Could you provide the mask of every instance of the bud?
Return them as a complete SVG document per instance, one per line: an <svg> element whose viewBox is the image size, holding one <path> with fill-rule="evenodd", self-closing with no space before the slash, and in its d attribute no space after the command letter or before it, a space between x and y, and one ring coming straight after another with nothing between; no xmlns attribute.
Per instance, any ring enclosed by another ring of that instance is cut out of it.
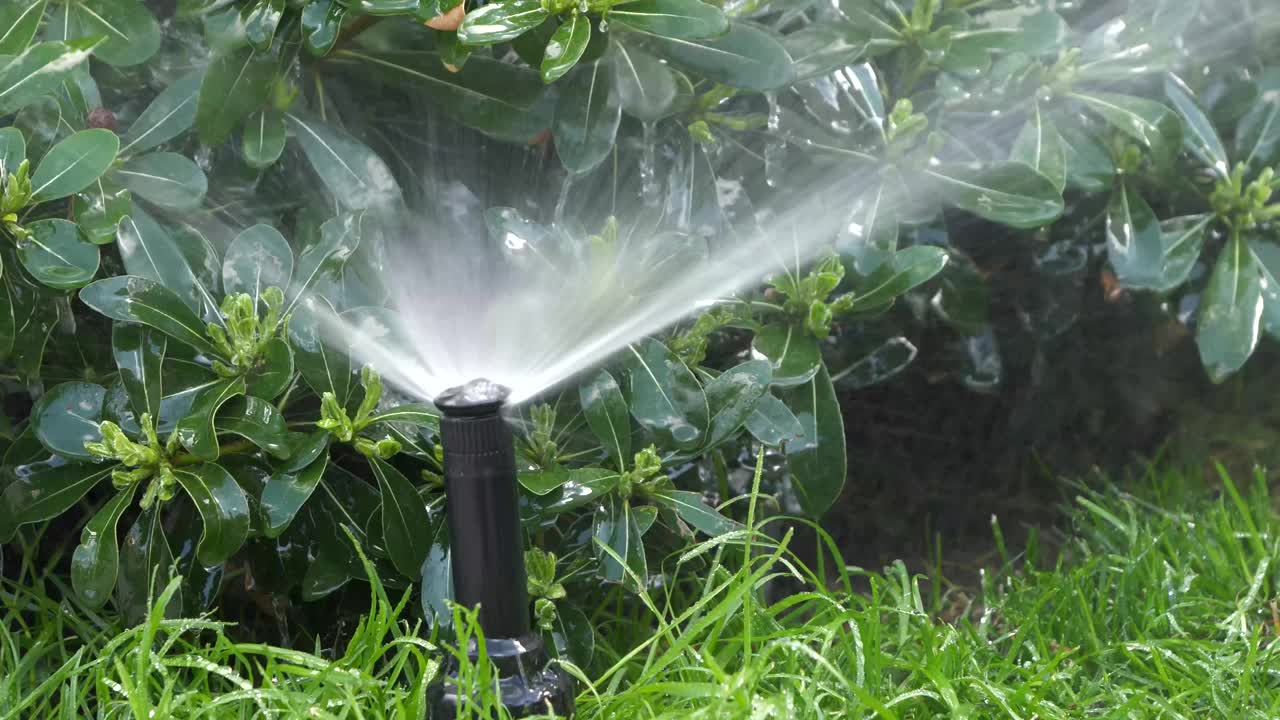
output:
<svg viewBox="0 0 1280 720"><path fill-rule="evenodd" d="M117 125L117 119L113 112L103 107L100 107L93 110L88 114L87 121L88 127L94 129L105 129L115 132Z"/></svg>

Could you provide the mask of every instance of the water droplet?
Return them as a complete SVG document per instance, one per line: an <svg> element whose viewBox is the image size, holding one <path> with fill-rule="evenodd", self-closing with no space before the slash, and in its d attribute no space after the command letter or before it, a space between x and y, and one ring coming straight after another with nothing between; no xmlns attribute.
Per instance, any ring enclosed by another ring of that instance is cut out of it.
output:
<svg viewBox="0 0 1280 720"><path fill-rule="evenodd" d="M608 32L609 26L607 18L602 17L598 23L598 27L599 31L603 33Z"/></svg>
<svg viewBox="0 0 1280 720"><path fill-rule="evenodd" d="M656 161L655 157L656 147L656 125L652 122L644 122L643 127L643 147L640 162L639 172L642 185L642 194L646 205L654 206L660 202L660 189L656 174Z"/></svg>

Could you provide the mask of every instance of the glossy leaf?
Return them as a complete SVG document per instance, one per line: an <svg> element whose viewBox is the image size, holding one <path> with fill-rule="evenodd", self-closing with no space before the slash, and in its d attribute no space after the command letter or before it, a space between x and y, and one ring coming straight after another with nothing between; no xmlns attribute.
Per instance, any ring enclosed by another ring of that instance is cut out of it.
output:
<svg viewBox="0 0 1280 720"><path fill-rule="evenodd" d="M34 200L40 201L56 200L82 191L103 175L115 159L119 148L119 138L109 130L94 129L77 132L51 148L38 165L31 179Z"/></svg>
<svg viewBox="0 0 1280 720"><path fill-rule="evenodd" d="M175 210L190 210L200 206L208 189L208 181L203 171L191 160L175 153L152 153L133 158L113 172L112 177L137 197L162 207Z"/></svg>
<svg viewBox="0 0 1280 720"><path fill-rule="evenodd" d="M778 322L769 324L756 333L752 347L754 352L768 359L772 365L772 384L784 387L806 383L817 373L822 362L817 340L801 326L789 323Z"/></svg>
<svg viewBox="0 0 1280 720"><path fill-rule="evenodd" d="M572 173L585 173L599 165L613 147L621 116L621 105L617 94L613 89L613 80L608 67L599 62L577 69L564 83L557 106L554 128L557 152L564 167Z"/></svg>
<svg viewBox="0 0 1280 720"><path fill-rule="evenodd" d="M22 525L40 522L59 516L71 508L94 487L109 476L114 467L80 463L65 463L58 461L27 465L8 485L0 496L3 509L0 513L0 541L8 542L16 528Z"/></svg>
<svg viewBox="0 0 1280 720"><path fill-rule="evenodd" d="M550 15L542 6L540 0L504 0L489 4L468 12L457 32L459 41L469 45L488 45L511 40L541 24Z"/></svg>
<svg viewBox="0 0 1280 720"><path fill-rule="evenodd" d="M1038 103L1031 117L1017 138L1011 151L1010 161L1019 162L1028 166L1050 180L1055 188L1060 193L1064 190L1067 179L1067 156L1063 141L1052 121L1043 115Z"/></svg>
<svg viewBox="0 0 1280 720"><path fill-rule="evenodd" d="M218 410L215 418L214 427L219 434L228 433L239 435L269 454L282 459L288 458L292 450L284 417L271 403L258 397L246 396L230 400Z"/></svg>
<svg viewBox="0 0 1280 720"><path fill-rule="evenodd" d="M327 452L322 452L301 470L291 472L282 470L273 473L262 491L260 506L264 523L264 531L267 537L278 537L286 531L299 511L315 491L328 466L329 456Z"/></svg>
<svg viewBox="0 0 1280 720"><path fill-rule="evenodd" d="M370 463L378 482L382 498L382 525L386 538L386 546L392 562L401 573L415 579L421 575L423 563L431 547L430 518L421 498L412 484L400 471L386 462L377 458L370 458Z"/></svg>
<svg viewBox="0 0 1280 720"><path fill-rule="evenodd" d="M769 447L779 447L792 440L801 439L806 431L795 415L782 400L770 393L765 393L757 401L745 423L745 427L756 440Z"/></svg>
<svg viewBox="0 0 1280 720"><path fill-rule="evenodd" d="M556 29L546 46L541 65L541 75L544 83L551 83L562 77L578 63L586 49L592 34L591 19L584 14L574 13Z"/></svg>
<svg viewBox="0 0 1280 720"><path fill-rule="evenodd" d="M204 75L201 70L184 75L161 91L134 121L122 138L121 156L128 156L150 150L179 136L191 128L195 121L199 91Z"/></svg>
<svg viewBox="0 0 1280 720"><path fill-rule="evenodd" d="M1107 236L1108 258L1122 286L1137 289L1162 291L1171 287L1165 271L1166 257L1165 236L1154 212L1144 198L1128 183L1123 183L1113 193L1107 212ZM1207 222L1199 227L1202 232ZM1179 242L1174 249L1183 247Z"/></svg>
<svg viewBox="0 0 1280 720"><path fill-rule="evenodd" d="M1066 181L1069 186L1088 193L1101 193L1111 188L1116 172L1115 164L1109 153L1099 140L1082 128L1062 127L1057 129L1063 142Z"/></svg>
<svg viewBox="0 0 1280 720"><path fill-rule="evenodd" d="M281 156L286 144L286 124L283 114L272 111L259 111L251 114L246 122L242 142L242 155L249 166L256 169L264 169L274 164Z"/></svg>
<svg viewBox="0 0 1280 720"><path fill-rule="evenodd" d="M569 479L569 470L558 464L534 470L523 470L518 473L518 482L524 489L537 496L545 496L563 486Z"/></svg>
<svg viewBox="0 0 1280 720"><path fill-rule="evenodd" d="M631 573L644 582L647 576L647 566L642 536L628 499L611 496L597 510L594 518L593 539L596 544L596 556L600 565L599 574L606 582L634 584ZM612 554L603 551L603 547L610 548Z"/></svg>
<svg viewBox="0 0 1280 720"><path fill-rule="evenodd" d="M1183 128L1183 144L1186 149L1209 168L1220 178L1225 179L1230 175L1230 165L1225 148L1212 123L1199 106L1189 90L1177 76L1168 74L1164 84L1165 94L1182 120Z"/></svg>
<svg viewBox="0 0 1280 720"><path fill-rule="evenodd" d="M933 246L919 245L897 251L889 264L883 265L857 293L855 299L843 306L843 311L852 314L873 311L885 307L901 295L937 276L946 266L950 258L945 249Z"/></svg>
<svg viewBox="0 0 1280 720"><path fill-rule="evenodd" d="M228 248L222 265L221 274L224 291L227 295L243 293L249 295L258 307L262 292L268 288L275 287L284 290L289 288L293 273L294 257L289 244L277 230L269 225L259 224L240 232Z"/></svg>
<svg viewBox="0 0 1280 720"><path fill-rule="evenodd" d="M290 302L285 314L289 314L301 299L324 279L333 277L343 268L347 260L361 244L364 213L343 213L323 223L319 240L301 251L294 268L292 286L286 290Z"/></svg>
<svg viewBox="0 0 1280 720"><path fill-rule="evenodd" d="M337 202L346 210L358 210L393 207L401 197L400 188L386 163L367 146L345 132L318 121L287 113L285 119L311 165Z"/></svg>
<svg viewBox="0 0 1280 720"><path fill-rule="evenodd" d="M792 59L792 72L797 82L825 75L839 68L852 65L865 55L871 45L869 35L856 25L831 20L818 23L812 23L783 37L782 44Z"/></svg>
<svg viewBox="0 0 1280 720"><path fill-rule="evenodd" d="M18 255L24 267L34 279L49 287L62 290L70 290L82 287L90 282L98 271L100 260L98 247L85 238L75 223L60 218L35 221L26 227L30 235L19 242Z"/></svg>
<svg viewBox="0 0 1280 720"><path fill-rule="evenodd" d="M726 34L711 39L693 40L653 38L652 43L660 55L678 67L710 80L745 90L768 91L783 87L793 80L792 60L787 51L773 34L757 26L735 20Z"/></svg>
<svg viewBox="0 0 1280 720"><path fill-rule="evenodd" d="M784 399L804 429L804 437L786 444L786 456L795 490L802 508L807 515L816 518L821 517L839 497L846 478L846 449L842 413L830 378L824 366L809 382L786 391Z"/></svg>
<svg viewBox="0 0 1280 720"><path fill-rule="evenodd" d="M167 350L167 340L165 336L144 326L131 323L116 322L112 328L112 350L122 383L127 391L130 404L135 414L140 417L144 413L149 413L156 420L160 419L163 395L162 370Z"/></svg>
<svg viewBox="0 0 1280 720"><path fill-rule="evenodd" d="M137 490L136 483L120 491L99 509L85 525L81 532L80 543L73 552L71 564L71 578L72 586L82 601L92 608L101 608L110 597L115 586L119 570L119 546L117 536L117 526L122 515L130 506Z"/></svg>
<svg viewBox="0 0 1280 720"><path fill-rule="evenodd" d="M654 499L660 504L670 507L686 523L695 529L707 535L714 537L742 528L740 524L726 517L707 504L700 493L674 490L657 493Z"/></svg>
<svg viewBox="0 0 1280 720"><path fill-rule="evenodd" d="M202 566L209 567L223 563L242 547L248 535L250 520L248 501L235 479L221 466L211 463L205 463L187 468L175 469L174 473L180 485L190 497L202 520L203 529L197 549L197 557Z"/></svg>
<svg viewBox="0 0 1280 720"><path fill-rule="evenodd" d="M293 377L294 369L293 352L288 342L278 337L270 340L263 345L257 359L246 375L247 388L245 392L249 395L267 400L274 399L287 388Z"/></svg>
<svg viewBox="0 0 1280 720"><path fill-rule="evenodd" d="M287 473L298 473L313 462L316 458L326 454L332 437L329 431L320 429L307 434L297 433L291 436L291 446L292 452L287 460L278 464L276 468Z"/></svg>
<svg viewBox="0 0 1280 720"><path fill-rule="evenodd" d="M450 541L447 524L441 522L436 530L429 550L422 566L421 599L423 614L432 626L443 630L452 626L453 614L451 604L455 599L452 571Z"/></svg>
<svg viewBox="0 0 1280 720"><path fill-rule="evenodd" d="M347 7L337 0L316 0L306 4L301 13L300 22L306 47L313 56L324 56L333 48L339 37L342 25L347 13Z"/></svg>
<svg viewBox="0 0 1280 720"><path fill-rule="evenodd" d="M187 413L178 423L175 431L181 444L193 455L205 461L212 461L218 459L220 453L215 422L219 409L230 399L245 394L245 379L238 377L219 381L200 391L193 399Z"/></svg>
<svg viewBox="0 0 1280 720"><path fill-rule="evenodd" d="M95 57L111 65L125 67L142 63L154 56L161 44L161 34L159 24L146 5L132 0L70 0L67 9L67 19L73 27L69 30L73 37L89 37L100 36L106 38L94 51Z"/></svg>
<svg viewBox="0 0 1280 720"><path fill-rule="evenodd" d="M617 486L620 480L619 472L597 468L583 468L570 471L568 480L560 486L558 496L544 508L544 514L553 515L568 512L588 505L611 493Z"/></svg>
<svg viewBox="0 0 1280 720"><path fill-rule="evenodd" d="M214 356L219 354L205 336L205 325L176 294L152 280L140 277L124 275L97 281L82 289L79 296L82 302L101 314L118 321L141 323L157 329L175 339L207 355Z"/></svg>
<svg viewBox="0 0 1280 720"><path fill-rule="evenodd" d="M767 391L772 381L772 366L769 360L751 360L725 371L705 386L705 392L710 411L709 429L704 447L713 447L732 438L752 414L759 400Z"/></svg>
<svg viewBox="0 0 1280 720"><path fill-rule="evenodd" d="M629 347L627 357L630 409L633 417L643 426L660 437L668 438L681 448L695 448L705 437L709 412L706 395L687 366L658 341L649 340Z"/></svg>
<svg viewBox="0 0 1280 720"><path fill-rule="evenodd" d="M594 626L583 611L571 605L560 603L557 608L557 614L554 628L551 632L543 631L543 638L553 657L570 660L581 667L589 664L594 654L596 641Z"/></svg>
<svg viewBox="0 0 1280 720"><path fill-rule="evenodd" d="M1109 123L1158 154L1163 154L1179 147L1181 140L1181 127L1178 119L1172 110L1160 103L1132 96L1107 93L1078 94L1072 96L1079 100Z"/></svg>
<svg viewBox="0 0 1280 720"><path fill-rule="evenodd" d="M87 190L74 196L72 203L73 216L81 231L90 242L99 245L108 244L115 241L119 222L132 212L132 194L127 190L107 186L100 180L91 185Z"/></svg>
<svg viewBox="0 0 1280 720"><path fill-rule="evenodd" d="M18 0L0 5L0 56L18 56L25 50L35 36L46 8L47 0L22 1Z"/></svg>
<svg viewBox="0 0 1280 720"><path fill-rule="evenodd" d="M440 411L428 403L408 403L378 412L369 420L373 423L381 422L403 424L423 428L438 430L440 422Z"/></svg>
<svg viewBox="0 0 1280 720"><path fill-rule="evenodd" d="M130 622L140 622L147 614L150 598L158 593L167 585L173 565L173 555L160 521L161 506L157 504L142 513L130 528L120 548L120 563L115 592L115 604ZM176 603L171 603L166 613L167 617L179 615L182 609L180 593Z"/></svg>
<svg viewBox="0 0 1280 720"><path fill-rule="evenodd" d="M322 331L321 318L337 316L326 299L312 296L299 305L288 326L290 340L293 347L297 367L308 384L319 395L331 391L340 403L344 403L351 392L352 370L350 358L344 348L332 348L329 340Z"/></svg>
<svg viewBox="0 0 1280 720"><path fill-rule="evenodd" d="M729 22L720 8L695 0L636 0L611 7L608 15L610 22L618 22L631 29L659 37L695 40L714 38L729 31Z"/></svg>
<svg viewBox="0 0 1280 720"><path fill-rule="evenodd" d="M101 420L106 389L99 385L81 382L68 382L56 386L43 395L31 411L32 424L37 438L49 451L63 457L89 460L95 457L84 448L85 442L97 442L102 439L97 425Z"/></svg>
<svg viewBox="0 0 1280 720"><path fill-rule="evenodd" d="M259 50L267 50L271 45L285 10L285 0L257 0L244 18L245 33L251 45Z"/></svg>
<svg viewBox="0 0 1280 720"><path fill-rule="evenodd" d="M617 41L613 44L614 52L609 61L613 72L613 85L617 93L621 107L626 113L642 121L652 122L667 116L670 112L677 96L678 88L675 72L649 53L630 43Z"/></svg>
<svg viewBox="0 0 1280 720"><path fill-rule="evenodd" d="M130 275L155 281L180 298L189 309L207 317L218 308L219 304L208 287L197 278L193 269L171 233L140 207L135 207L131 215L121 220L117 235L117 245L124 261L125 269Z"/></svg>
<svg viewBox="0 0 1280 720"><path fill-rule="evenodd" d="M1262 94L1258 102L1254 103L1240 120L1235 135L1235 145L1236 159L1254 171L1258 171L1265 167L1273 166L1280 161L1280 91Z"/></svg>
<svg viewBox="0 0 1280 720"><path fill-rule="evenodd" d="M276 59L269 53L260 52L250 47L243 47L214 57L205 74L198 95L195 123L201 139L205 144L216 145L225 141L240 122L252 112L259 109L268 99L277 75Z"/></svg>
<svg viewBox="0 0 1280 720"><path fill-rule="evenodd" d="M24 136L18 128L12 127L0 128L0 167L5 168L6 173L16 170L26 156L26 144Z"/></svg>
<svg viewBox="0 0 1280 720"><path fill-rule="evenodd" d="M1052 181L1023 163L1006 163L976 170L946 165L924 171L925 175L942 198L950 204L988 220L1021 229L1034 229L1050 223L1059 218L1064 210L1063 198Z"/></svg>
<svg viewBox="0 0 1280 720"><path fill-rule="evenodd" d="M1235 236L1222 249L1202 298L1198 320L1197 342L1202 363L1213 382L1221 382L1241 368L1253 353L1260 338L1264 305L1261 269L1246 240Z"/></svg>
<svg viewBox="0 0 1280 720"><path fill-rule="evenodd" d="M628 413L628 405L616 380L607 370L602 370L579 386L579 399L589 428L610 455L618 468L625 468L632 458L631 447L631 429Z"/></svg>
<svg viewBox="0 0 1280 720"><path fill-rule="evenodd" d="M70 77L70 73L87 59L100 40L96 38L91 40L75 40L68 42L46 42L33 45L15 57L6 56L0 59L0 115L10 115L30 105L36 100L52 92Z"/></svg>

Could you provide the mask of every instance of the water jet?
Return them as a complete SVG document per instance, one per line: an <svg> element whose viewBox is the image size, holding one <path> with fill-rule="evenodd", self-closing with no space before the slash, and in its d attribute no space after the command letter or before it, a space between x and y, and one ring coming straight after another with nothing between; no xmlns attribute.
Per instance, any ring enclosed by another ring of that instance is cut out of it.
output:
<svg viewBox="0 0 1280 720"><path fill-rule="evenodd" d="M444 454L444 467L455 600L462 607L476 608L488 655L496 666L502 703L514 718L551 712L567 716L573 712L573 682L561 668L553 665L540 635L532 629L526 583L513 436L501 414L511 390L482 378L442 392L434 401L442 414L440 431ZM432 718L456 718L459 702L456 663L449 662L431 693ZM478 656L478 647L467 647L468 656L474 663Z"/></svg>

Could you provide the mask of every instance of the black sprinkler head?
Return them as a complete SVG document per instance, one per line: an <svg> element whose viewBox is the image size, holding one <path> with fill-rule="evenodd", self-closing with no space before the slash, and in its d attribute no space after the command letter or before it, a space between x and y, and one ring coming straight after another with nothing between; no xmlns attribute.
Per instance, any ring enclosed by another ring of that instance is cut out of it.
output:
<svg viewBox="0 0 1280 720"><path fill-rule="evenodd" d="M485 637L487 652L499 671L502 702L512 717L546 714L549 710L565 717L573 712L573 683L559 666L552 666L540 634L532 629L525 568L513 434L500 414L510 390L488 380L478 379L446 391L435 397L435 404L442 414L440 432L444 455L444 469L455 602L466 608L479 607L479 622ZM442 681L433 687L431 701L434 719L456 718L459 701L456 663L447 661ZM466 648L472 661L478 658L477 648Z"/></svg>

